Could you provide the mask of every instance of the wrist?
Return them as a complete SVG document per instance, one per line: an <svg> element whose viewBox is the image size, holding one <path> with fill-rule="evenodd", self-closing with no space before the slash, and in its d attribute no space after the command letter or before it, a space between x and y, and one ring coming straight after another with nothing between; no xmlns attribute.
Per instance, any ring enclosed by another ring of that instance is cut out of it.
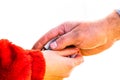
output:
<svg viewBox="0 0 120 80"><path fill-rule="evenodd" d="M114 12L110 14L106 19L108 26L108 32L110 33L109 36L111 36L114 41L119 40L120 38L120 16L116 10L114 11L112 11Z"/></svg>

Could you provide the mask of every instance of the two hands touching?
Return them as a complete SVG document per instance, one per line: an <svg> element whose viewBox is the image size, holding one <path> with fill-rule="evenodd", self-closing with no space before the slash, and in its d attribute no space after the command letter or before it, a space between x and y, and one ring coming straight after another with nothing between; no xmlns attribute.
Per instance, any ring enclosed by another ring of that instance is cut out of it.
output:
<svg viewBox="0 0 120 80"><path fill-rule="evenodd" d="M66 22L54 28L48 32L37 41L33 47L33 49L42 49L45 44L50 40L58 36L60 37L55 41L49 45L54 50L61 50L65 48L67 46L73 45L81 50L82 54L85 55L90 55L95 54L101 52L110 47L113 43L115 41L119 39L120 31L120 18L118 14L115 11L103 19L97 21L91 22Z"/></svg>
<svg viewBox="0 0 120 80"><path fill-rule="evenodd" d="M43 36L34 44L33 49L39 49L41 50L46 43L52 39L58 37L55 41L50 44L50 48L53 50L47 50L43 51L46 62L47 67L46 78L47 78L52 75L60 78L61 77L66 77L70 73L71 69L83 62L83 57L81 56L87 56L99 53L111 47L114 42L120 39L120 17L115 10L114 12L112 13L103 19L97 21L91 22L66 22L56 27L49 31ZM65 57L76 53L79 54L74 58ZM75 47L69 49L65 47L71 46L71 45ZM58 80L60 80L59 78ZM54 65L51 65L52 64Z"/></svg>

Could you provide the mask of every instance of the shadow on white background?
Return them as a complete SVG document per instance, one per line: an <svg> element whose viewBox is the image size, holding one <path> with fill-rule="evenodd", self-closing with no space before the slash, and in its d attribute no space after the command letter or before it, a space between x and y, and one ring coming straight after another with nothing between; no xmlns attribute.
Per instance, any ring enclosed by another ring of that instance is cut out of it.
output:
<svg viewBox="0 0 120 80"><path fill-rule="evenodd" d="M112 12L114 9L119 8L120 8L119 3L120 5L120 0L94 0L46 0L1 0L0 3L0 39L2 38L6 38L13 42L14 43L26 49L31 49L31 48L36 41L45 33L54 27L66 21L86 21L95 20L103 18ZM119 73L120 75L120 54L119 56L120 50L120 42L118 41L109 49L97 55L85 57L84 63L74 69L71 74L70 77L65 79L66 80L120 80Z"/></svg>

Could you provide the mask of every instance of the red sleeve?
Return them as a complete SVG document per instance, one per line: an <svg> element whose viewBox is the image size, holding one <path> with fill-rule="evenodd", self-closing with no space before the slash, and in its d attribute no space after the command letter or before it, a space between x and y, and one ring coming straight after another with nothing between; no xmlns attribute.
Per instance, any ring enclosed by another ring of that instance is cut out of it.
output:
<svg viewBox="0 0 120 80"><path fill-rule="evenodd" d="M43 80L44 75L45 71L45 61L43 57L43 56L40 51L30 50L25 50L20 47L13 44L7 40L6 39L2 39L1 41L0 39L0 80Z"/></svg>

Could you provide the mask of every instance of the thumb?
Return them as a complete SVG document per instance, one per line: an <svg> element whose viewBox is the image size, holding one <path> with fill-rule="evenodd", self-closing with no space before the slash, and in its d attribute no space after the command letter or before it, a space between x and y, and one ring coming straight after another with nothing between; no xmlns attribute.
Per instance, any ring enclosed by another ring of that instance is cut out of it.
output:
<svg viewBox="0 0 120 80"><path fill-rule="evenodd" d="M76 44L77 38L75 38L76 36L71 32L69 32L63 35L58 37L58 39L57 39L53 42L50 44L50 48L54 50L60 50L70 46L75 46Z"/></svg>

